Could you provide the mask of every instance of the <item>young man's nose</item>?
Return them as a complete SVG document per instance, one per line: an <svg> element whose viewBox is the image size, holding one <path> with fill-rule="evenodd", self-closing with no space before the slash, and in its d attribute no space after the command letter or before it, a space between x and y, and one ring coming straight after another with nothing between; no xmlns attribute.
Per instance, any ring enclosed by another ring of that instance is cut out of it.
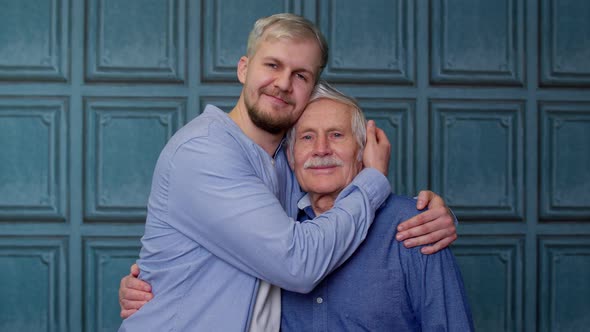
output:
<svg viewBox="0 0 590 332"><path fill-rule="evenodd" d="M286 70L284 70L277 74L277 76L274 83L276 87L280 89L282 91L290 91L291 89L291 83L292 76L290 72Z"/></svg>

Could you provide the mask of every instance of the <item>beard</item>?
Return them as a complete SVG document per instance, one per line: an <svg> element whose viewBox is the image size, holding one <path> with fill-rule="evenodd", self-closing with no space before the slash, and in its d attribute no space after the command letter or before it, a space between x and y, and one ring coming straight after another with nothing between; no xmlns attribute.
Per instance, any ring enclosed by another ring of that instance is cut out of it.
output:
<svg viewBox="0 0 590 332"><path fill-rule="evenodd" d="M268 114L263 112L256 107L252 106L253 107L247 106L248 115L255 126L271 134L278 134L287 130L293 125L295 121L287 117L275 118Z"/></svg>
<svg viewBox="0 0 590 332"><path fill-rule="evenodd" d="M255 126L273 135L279 134L285 132L293 126L297 119L292 119L291 113L287 113L273 117L271 112L264 112L258 105L251 103L249 96L246 93L245 100L245 104L249 117ZM271 89L263 89L260 94L267 94L273 96L281 94ZM291 104L291 100L284 96L279 97Z"/></svg>

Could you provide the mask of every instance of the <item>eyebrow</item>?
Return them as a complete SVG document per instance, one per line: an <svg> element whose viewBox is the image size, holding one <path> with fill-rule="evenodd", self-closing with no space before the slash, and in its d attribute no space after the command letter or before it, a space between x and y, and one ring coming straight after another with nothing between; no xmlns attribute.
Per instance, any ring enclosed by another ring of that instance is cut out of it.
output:
<svg viewBox="0 0 590 332"><path fill-rule="evenodd" d="M284 61L282 61L279 59L271 55L267 55L262 57L263 62L267 61L271 61L276 62L282 65L284 64ZM313 70L313 66L310 68L303 68L305 67L295 68L294 71L297 72L305 72L315 77L314 71Z"/></svg>

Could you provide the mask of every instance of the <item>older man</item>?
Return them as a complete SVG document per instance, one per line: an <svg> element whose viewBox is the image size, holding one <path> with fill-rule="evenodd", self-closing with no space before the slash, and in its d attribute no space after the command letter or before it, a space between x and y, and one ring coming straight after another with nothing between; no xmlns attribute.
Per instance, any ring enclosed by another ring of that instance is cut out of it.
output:
<svg viewBox="0 0 590 332"><path fill-rule="evenodd" d="M460 271L450 250L446 249L432 255L424 255L416 248L407 249L394 239L398 223L417 214L414 199L391 194L382 207L377 211L374 223L364 242L350 259L307 295L286 291L282 295L282 331L471 331L473 327L470 311L465 295ZM319 84L305 111L288 134L288 159L300 185L307 193L299 202L300 215L298 219L304 223L332 208L339 194L362 169L362 156L365 139L365 121L362 113L355 101L324 84Z"/></svg>

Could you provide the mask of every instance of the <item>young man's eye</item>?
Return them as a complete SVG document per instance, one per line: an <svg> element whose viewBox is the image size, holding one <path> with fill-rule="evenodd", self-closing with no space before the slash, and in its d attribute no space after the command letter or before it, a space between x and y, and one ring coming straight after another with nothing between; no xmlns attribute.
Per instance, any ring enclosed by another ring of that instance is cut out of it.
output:
<svg viewBox="0 0 590 332"><path fill-rule="evenodd" d="M278 66L274 63L267 63L266 66L271 68L276 69Z"/></svg>
<svg viewBox="0 0 590 332"><path fill-rule="evenodd" d="M298 74L296 75L298 79L300 79L304 81L307 81L307 77L304 75L302 74Z"/></svg>

